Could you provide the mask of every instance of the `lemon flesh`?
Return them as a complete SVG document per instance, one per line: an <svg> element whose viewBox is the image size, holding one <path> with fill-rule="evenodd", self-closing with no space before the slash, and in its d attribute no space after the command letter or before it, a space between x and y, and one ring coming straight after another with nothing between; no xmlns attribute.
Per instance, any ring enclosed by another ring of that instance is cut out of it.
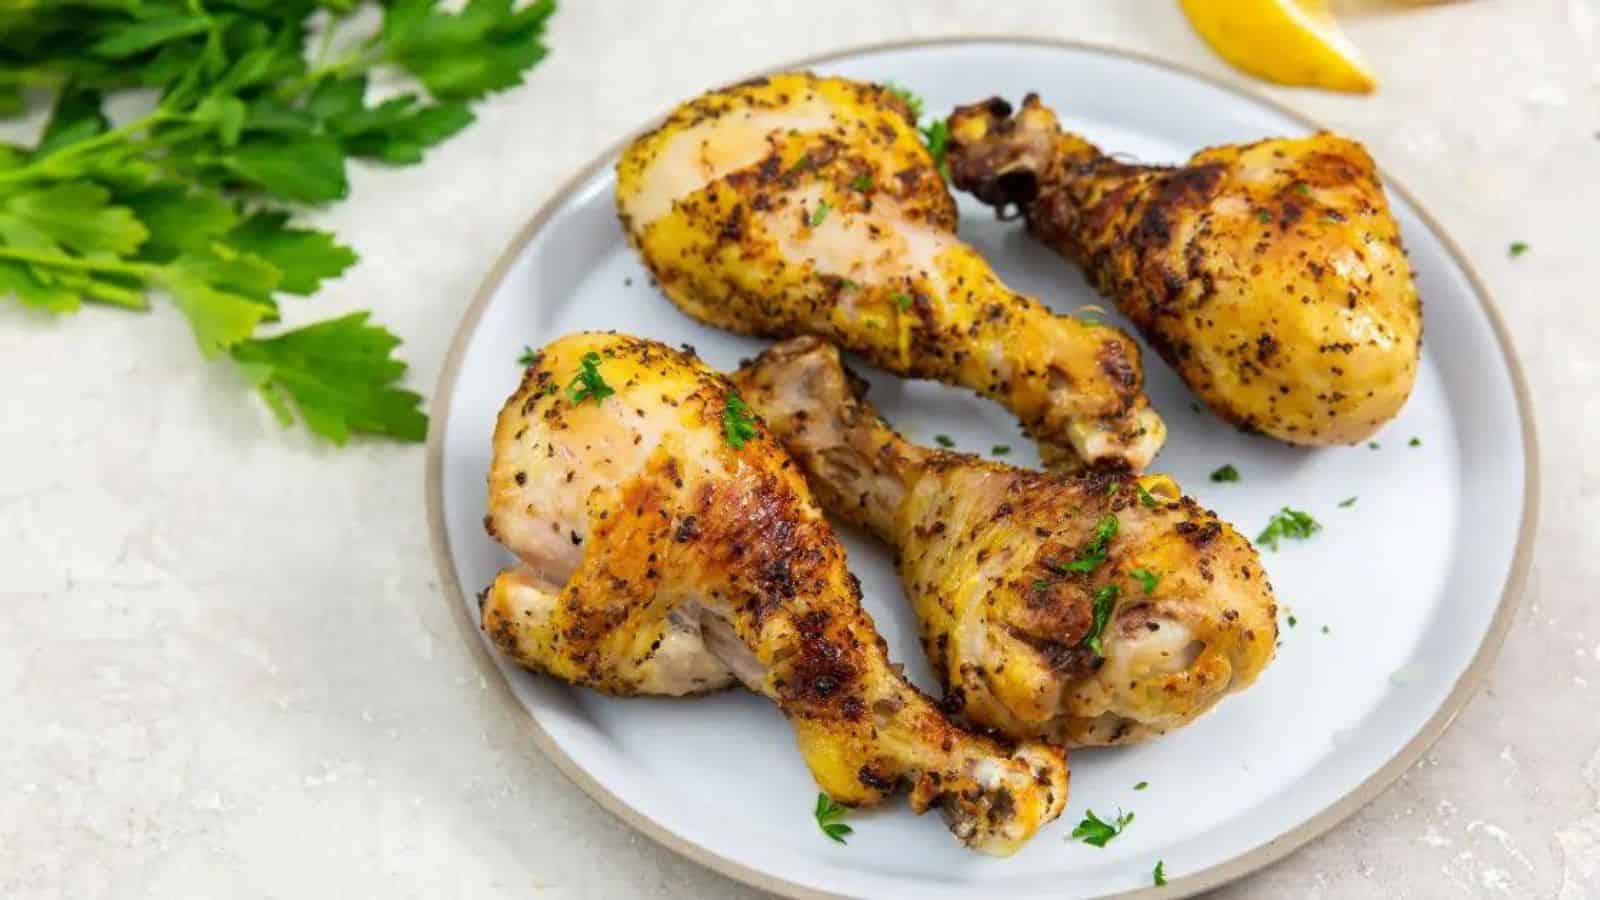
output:
<svg viewBox="0 0 1600 900"><path fill-rule="evenodd" d="M1374 74L1336 24L1324 0L1179 0L1180 5L1198 34L1224 59L1243 71L1272 82L1356 93L1370 93L1377 85Z"/></svg>

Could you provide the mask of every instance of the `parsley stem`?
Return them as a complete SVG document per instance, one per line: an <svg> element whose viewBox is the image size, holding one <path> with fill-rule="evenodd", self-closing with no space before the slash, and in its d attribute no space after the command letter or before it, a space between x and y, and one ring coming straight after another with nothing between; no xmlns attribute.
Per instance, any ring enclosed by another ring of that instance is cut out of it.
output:
<svg viewBox="0 0 1600 900"><path fill-rule="evenodd" d="M277 99L286 103L295 101L326 78L362 72L384 61L383 53L372 53L373 48L380 42L381 35L374 34L353 48L326 62L321 61L309 68L305 73L282 84L274 92Z"/></svg>
<svg viewBox="0 0 1600 900"><path fill-rule="evenodd" d="M148 278L157 273L159 266L149 263L128 263L107 259L92 259L56 253L35 251L0 245L0 259L9 259L21 262L87 271L96 271L127 275L139 278Z"/></svg>
<svg viewBox="0 0 1600 900"><path fill-rule="evenodd" d="M65 80L63 76L44 67L34 67L30 68L13 68L0 71L0 84L40 87L52 87L60 85Z"/></svg>
<svg viewBox="0 0 1600 900"><path fill-rule="evenodd" d="M70 173L63 171L63 163L83 155L86 151L95 150L123 139L172 116L169 111L158 109L144 116L90 138L74 143L38 160L23 166L0 172L0 183L32 180L37 178L62 177Z"/></svg>

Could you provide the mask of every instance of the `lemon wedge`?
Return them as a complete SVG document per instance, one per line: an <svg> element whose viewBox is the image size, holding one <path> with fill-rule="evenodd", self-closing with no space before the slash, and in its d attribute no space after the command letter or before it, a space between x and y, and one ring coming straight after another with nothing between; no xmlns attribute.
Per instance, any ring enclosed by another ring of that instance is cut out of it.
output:
<svg viewBox="0 0 1600 900"><path fill-rule="evenodd" d="M1377 88L1374 74L1336 24L1325 0L1179 0L1180 6L1200 36L1226 61L1249 74L1280 84L1315 87L1344 92L1367 93Z"/></svg>

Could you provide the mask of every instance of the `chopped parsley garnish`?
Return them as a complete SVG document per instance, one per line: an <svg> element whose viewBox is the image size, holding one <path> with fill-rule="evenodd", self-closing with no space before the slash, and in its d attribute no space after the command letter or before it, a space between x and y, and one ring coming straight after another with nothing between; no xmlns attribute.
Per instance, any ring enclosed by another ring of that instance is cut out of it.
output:
<svg viewBox="0 0 1600 900"><path fill-rule="evenodd" d="M1526 243L1521 241L1514 241L1509 246L1509 257L1516 258L1528 252L1530 246Z"/></svg>
<svg viewBox="0 0 1600 900"><path fill-rule="evenodd" d="M1093 846L1104 847L1111 840L1118 836L1134 819L1134 813L1125 813L1120 810L1112 822L1102 821L1091 809L1086 811L1085 817L1074 829L1071 836Z"/></svg>
<svg viewBox="0 0 1600 900"><path fill-rule="evenodd" d="M1311 190L1310 185L1303 181L1297 181L1294 185L1294 189L1303 196L1310 196Z"/></svg>
<svg viewBox="0 0 1600 900"><path fill-rule="evenodd" d="M955 447L955 442L949 436L942 434L935 434L934 439L940 447L948 449Z"/></svg>
<svg viewBox="0 0 1600 900"><path fill-rule="evenodd" d="M936 120L926 125L920 125L924 111L923 100L906 88L891 82L885 82L884 88L905 102L911 114L911 118L929 151L937 168L944 179L948 181L950 177L945 160L945 153L949 137L948 124L943 120Z"/></svg>
<svg viewBox="0 0 1600 900"><path fill-rule="evenodd" d="M1153 871L1153 882L1155 886L1164 886L1168 883L1164 873L1164 861L1158 860Z"/></svg>
<svg viewBox="0 0 1600 900"><path fill-rule="evenodd" d="M1325 625L1321 627L1321 632L1324 634L1330 634L1331 630L1329 626Z"/></svg>
<svg viewBox="0 0 1600 900"><path fill-rule="evenodd" d="M908 294L904 293L895 293L891 298L898 308L902 311L909 310L914 299Z"/></svg>
<svg viewBox="0 0 1600 900"><path fill-rule="evenodd" d="M1149 781L1141 781L1133 786L1133 790L1137 791L1141 791L1146 789L1149 785Z"/></svg>
<svg viewBox="0 0 1600 900"><path fill-rule="evenodd" d="M1033 590L1038 593L1044 593L1048 588L1049 582L1043 579L1037 579L1032 584Z"/></svg>
<svg viewBox="0 0 1600 900"><path fill-rule="evenodd" d="M850 186L853 190L864 193L872 189L874 182L871 174L863 174L858 176L850 182Z"/></svg>
<svg viewBox="0 0 1600 900"><path fill-rule="evenodd" d="M1148 508L1154 508L1159 504L1154 495L1145 488L1142 483L1136 481L1135 486L1138 498L1142 505Z"/></svg>
<svg viewBox="0 0 1600 900"><path fill-rule="evenodd" d="M1098 521L1092 538L1082 549L1076 559L1066 563L1052 562L1046 563L1050 568L1061 574L1091 572L1107 559L1107 543L1117 533L1119 522L1115 515L1107 514Z"/></svg>
<svg viewBox="0 0 1600 900"><path fill-rule="evenodd" d="M742 449L745 444L756 436L756 429L750 408L736 393L729 391L723 414L724 435L727 443L735 449Z"/></svg>
<svg viewBox="0 0 1600 900"><path fill-rule="evenodd" d="M533 365L538 361L539 353L529 346L525 346L523 351L518 358L518 364L525 368Z"/></svg>
<svg viewBox="0 0 1600 900"><path fill-rule="evenodd" d="M825 793L819 792L815 808L814 815L821 831L829 838L841 844L846 844L845 837L854 831L851 827L839 821L848 813L848 809L836 803Z"/></svg>
<svg viewBox="0 0 1600 900"><path fill-rule="evenodd" d="M921 98L906 88L893 82L884 82L884 88L905 102L911 113L913 120L917 120L921 118L923 111L923 103Z"/></svg>
<svg viewBox="0 0 1600 900"><path fill-rule="evenodd" d="M825 201L819 201L817 208L812 213L808 221L810 226L814 228L820 225L826 218L832 209L831 205Z"/></svg>
<svg viewBox="0 0 1600 900"><path fill-rule="evenodd" d="M991 454L998 456L1003 456L1007 455L1011 452L1011 448L1007 445L994 445L991 449Z"/></svg>
<svg viewBox="0 0 1600 900"><path fill-rule="evenodd" d="M1264 208L1259 210L1257 214L1258 222L1262 224L1269 224L1272 220L1272 215L1270 211Z"/></svg>
<svg viewBox="0 0 1600 900"><path fill-rule="evenodd" d="M855 290L861 288L860 284L849 279L840 279L840 286L842 290Z"/></svg>
<svg viewBox="0 0 1600 900"><path fill-rule="evenodd" d="M1272 516L1268 525L1257 538L1256 542L1271 549L1276 552L1279 548L1279 541L1284 538L1304 540L1323 527L1307 513L1284 507Z"/></svg>
<svg viewBox="0 0 1600 900"><path fill-rule="evenodd" d="M1101 637L1114 609L1116 600L1120 594L1120 587L1114 584L1101 586L1093 595L1093 617L1091 626L1083 642L1097 657L1105 657Z"/></svg>
<svg viewBox="0 0 1600 900"><path fill-rule="evenodd" d="M1159 574L1147 568L1134 568L1128 573L1140 582L1144 594L1151 594L1161 579Z"/></svg>
<svg viewBox="0 0 1600 900"><path fill-rule="evenodd" d="M939 173L947 181L951 178L946 161L946 151L949 138L948 124L943 120L936 120L926 126L922 126L918 129Z"/></svg>
<svg viewBox="0 0 1600 900"><path fill-rule="evenodd" d="M1418 447L1422 445L1422 440L1418 437L1414 436L1409 439L1408 446L1413 447Z"/></svg>
<svg viewBox="0 0 1600 900"><path fill-rule="evenodd" d="M1358 497L1352 496L1340 502L1338 506L1342 508L1349 508L1356 504Z"/></svg>
<svg viewBox="0 0 1600 900"><path fill-rule="evenodd" d="M1239 473L1235 466L1231 464L1226 464L1213 471L1210 475L1210 480L1217 483L1230 482L1235 482L1239 481Z"/></svg>
<svg viewBox="0 0 1600 900"><path fill-rule="evenodd" d="M1373 441L1374 442L1369 442L1367 446L1371 450L1376 450L1380 449L1381 445L1377 442Z"/></svg>
<svg viewBox="0 0 1600 900"><path fill-rule="evenodd" d="M1287 621L1288 625L1292 628L1297 627L1298 621L1296 616L1292 615L1287 616Z"/></svg>
<svg viewBox="0 0 1600 900"><path fill-rule="evenodd" d="M569 401L575 406L580 405L586 400L593 398L598 406L604 398L615 394L614 390L605 382L599 370L601 359L598 353L591 351L584 354L580 362L580 369L567 387Z"/></svg>

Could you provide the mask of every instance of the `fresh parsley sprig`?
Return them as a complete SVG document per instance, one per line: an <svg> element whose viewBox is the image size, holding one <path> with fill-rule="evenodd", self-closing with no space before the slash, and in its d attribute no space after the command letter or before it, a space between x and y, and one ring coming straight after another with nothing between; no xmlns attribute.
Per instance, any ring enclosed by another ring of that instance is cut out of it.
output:
<svg viewBox="0 0 1600 900"><path fill-rule="evenodd" d="M836 803L824 792L818 792L814 816L821 831L829 838L841 844L847 843L845 837L853 833L853 828L839 821L849 812L847 808Z"/></svg>
<svg viewBox="0 0 1600 900"><path fill-rule="evenodd" d="M89 302L142 312L160 295L186 316L204 358L231 358L283 422L298 416L314 433L340 444L355 432L419 441L427 429L417 395L395 387L406 367L391 355L400 340L359 313L264 337L261 328L279 322L278 294L309 296L356 262L356 254L325 232L292 226L285 205L328 203L346 196L349 158L406 165L474 120L468 104L517 82L545 54L542 33L555 5L548 0L516 8L510 0L470 0L459 13L444 13L438 0L395 0L384 4L378 29L357 35L359 1L142 0L116 3L29 3L5 13L0 32L0 119L28 112L21 85L47 90L53 110L34 145L0 144L0 294L47 313L68 314ZM103 111L113 96L154 90L157 100L148 111L116 124ZM369 104L366 79L404 74L424 89ZM313 16L324 22L318 52L306 53Z"/></svg>

